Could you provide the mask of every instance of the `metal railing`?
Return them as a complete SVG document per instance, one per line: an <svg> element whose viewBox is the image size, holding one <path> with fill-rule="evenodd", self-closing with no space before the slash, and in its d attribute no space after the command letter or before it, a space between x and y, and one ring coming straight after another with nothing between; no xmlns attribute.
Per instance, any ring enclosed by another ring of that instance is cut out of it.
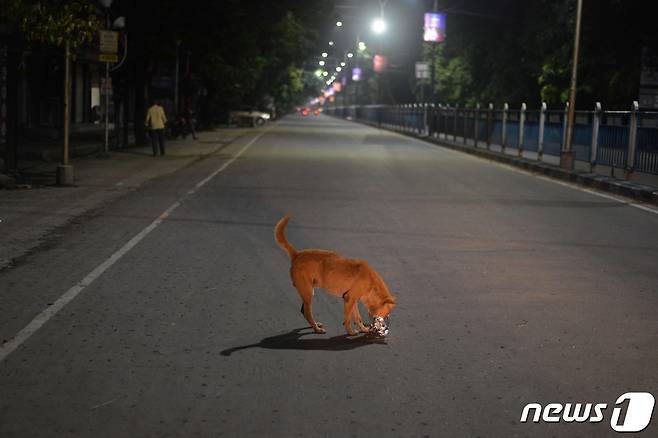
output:
<svg viewBox="0 0 658 438"><path fill-rule="evenodd" d="M502 108L495 108L493 104L460 107L459 105L425 104L346 106L328 107L325 111L330 115L377 124L383 128L430 137L526 158L554 162L564 148L568 105L563 109L548 109L546 104L542 103L539 109L529 110L524 102L520 108L512 109L506 102ZM625 111L603 110L599 102L591 111L577 110L575 114L574 135L572 145L577 161L589 163L591 171L595 171L597 166L609 166L614 175L614 169L623 169L628 177L633 171L658 175L658 112L640 111L637 102L633 102L631 110Z"/></svg>

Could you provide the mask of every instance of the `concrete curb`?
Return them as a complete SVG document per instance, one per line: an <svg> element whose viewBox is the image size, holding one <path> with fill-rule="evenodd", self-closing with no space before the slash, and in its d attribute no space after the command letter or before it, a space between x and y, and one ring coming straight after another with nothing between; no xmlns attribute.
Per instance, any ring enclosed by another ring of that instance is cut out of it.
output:
<svg viewBox="0 0 658 438"><path fill-rule="evenodd" d="M517 157L489 150L477 148L415 133L396 130L384 127L380 128L376 123L353 120L350 121L393 132L461 152L509 165L557 179L574 183L599 190L631 198L639 201L658 205L658 187L652 186L592 173L576 170L568 170L543 162L539 162L525 158Z"/></svg>

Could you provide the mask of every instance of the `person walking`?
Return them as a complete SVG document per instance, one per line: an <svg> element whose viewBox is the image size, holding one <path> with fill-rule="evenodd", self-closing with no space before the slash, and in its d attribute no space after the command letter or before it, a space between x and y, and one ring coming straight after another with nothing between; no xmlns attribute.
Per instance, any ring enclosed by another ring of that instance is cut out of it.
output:
<svg viewBox="0 0 658 438"><path fill-rule="evenodd" d="M152 101L147 113L145 123L150 135L153 151L153 156L158 156L158 145L159 147L160 155L165 156L165 137L164 133L167 120L163 107L156 101Z"/></svg>
<svg viewBox="0 0 658 438"><path fill-rule="evenodd" d="M197 137L195 129L194 111L192 105L188 100L184 106L182 112L182 116L184 120L183 135L185 139L185 129L189 130L194 140L197 140Z"/></svg>

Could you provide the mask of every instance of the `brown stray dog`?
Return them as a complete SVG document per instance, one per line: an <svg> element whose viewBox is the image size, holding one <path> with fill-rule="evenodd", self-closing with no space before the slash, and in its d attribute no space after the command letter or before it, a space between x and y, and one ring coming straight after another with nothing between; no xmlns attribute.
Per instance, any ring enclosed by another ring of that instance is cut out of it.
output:
<svg viewBox="0 0 658 438"><path fill-rule="evenodd" d="M370 331L364 324L358 309L357 301L362 301L371 316L387 317L396 304L395 298L391 295L385 283L375 270L370 267L366 261L345 258L332 251L313 249L298 251L287 241L284 231L290 218L287 214L277 224L274 231L276 241L289 255L291 259L291 279L303 302L302 311L306 319L316 333L326 333L322 325L314 320L312 312L312 300L315 287L319 287L344 300L344 326L348 334L353 336L358 334L352 327L352 322L356 323L360 331L366 333Z"/></svg>

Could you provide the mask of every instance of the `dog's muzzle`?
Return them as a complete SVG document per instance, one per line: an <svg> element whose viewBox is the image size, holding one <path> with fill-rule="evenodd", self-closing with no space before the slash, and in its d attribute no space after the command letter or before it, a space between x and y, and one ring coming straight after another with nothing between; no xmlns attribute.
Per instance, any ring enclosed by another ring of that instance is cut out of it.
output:
<svg viewBox="0 0 658 438"><path fill-rule="evenodd" d="M389 316L385 317L375 316L371 325L370 326L370 332L379 336L386 336L389 332Z"/></svg>

